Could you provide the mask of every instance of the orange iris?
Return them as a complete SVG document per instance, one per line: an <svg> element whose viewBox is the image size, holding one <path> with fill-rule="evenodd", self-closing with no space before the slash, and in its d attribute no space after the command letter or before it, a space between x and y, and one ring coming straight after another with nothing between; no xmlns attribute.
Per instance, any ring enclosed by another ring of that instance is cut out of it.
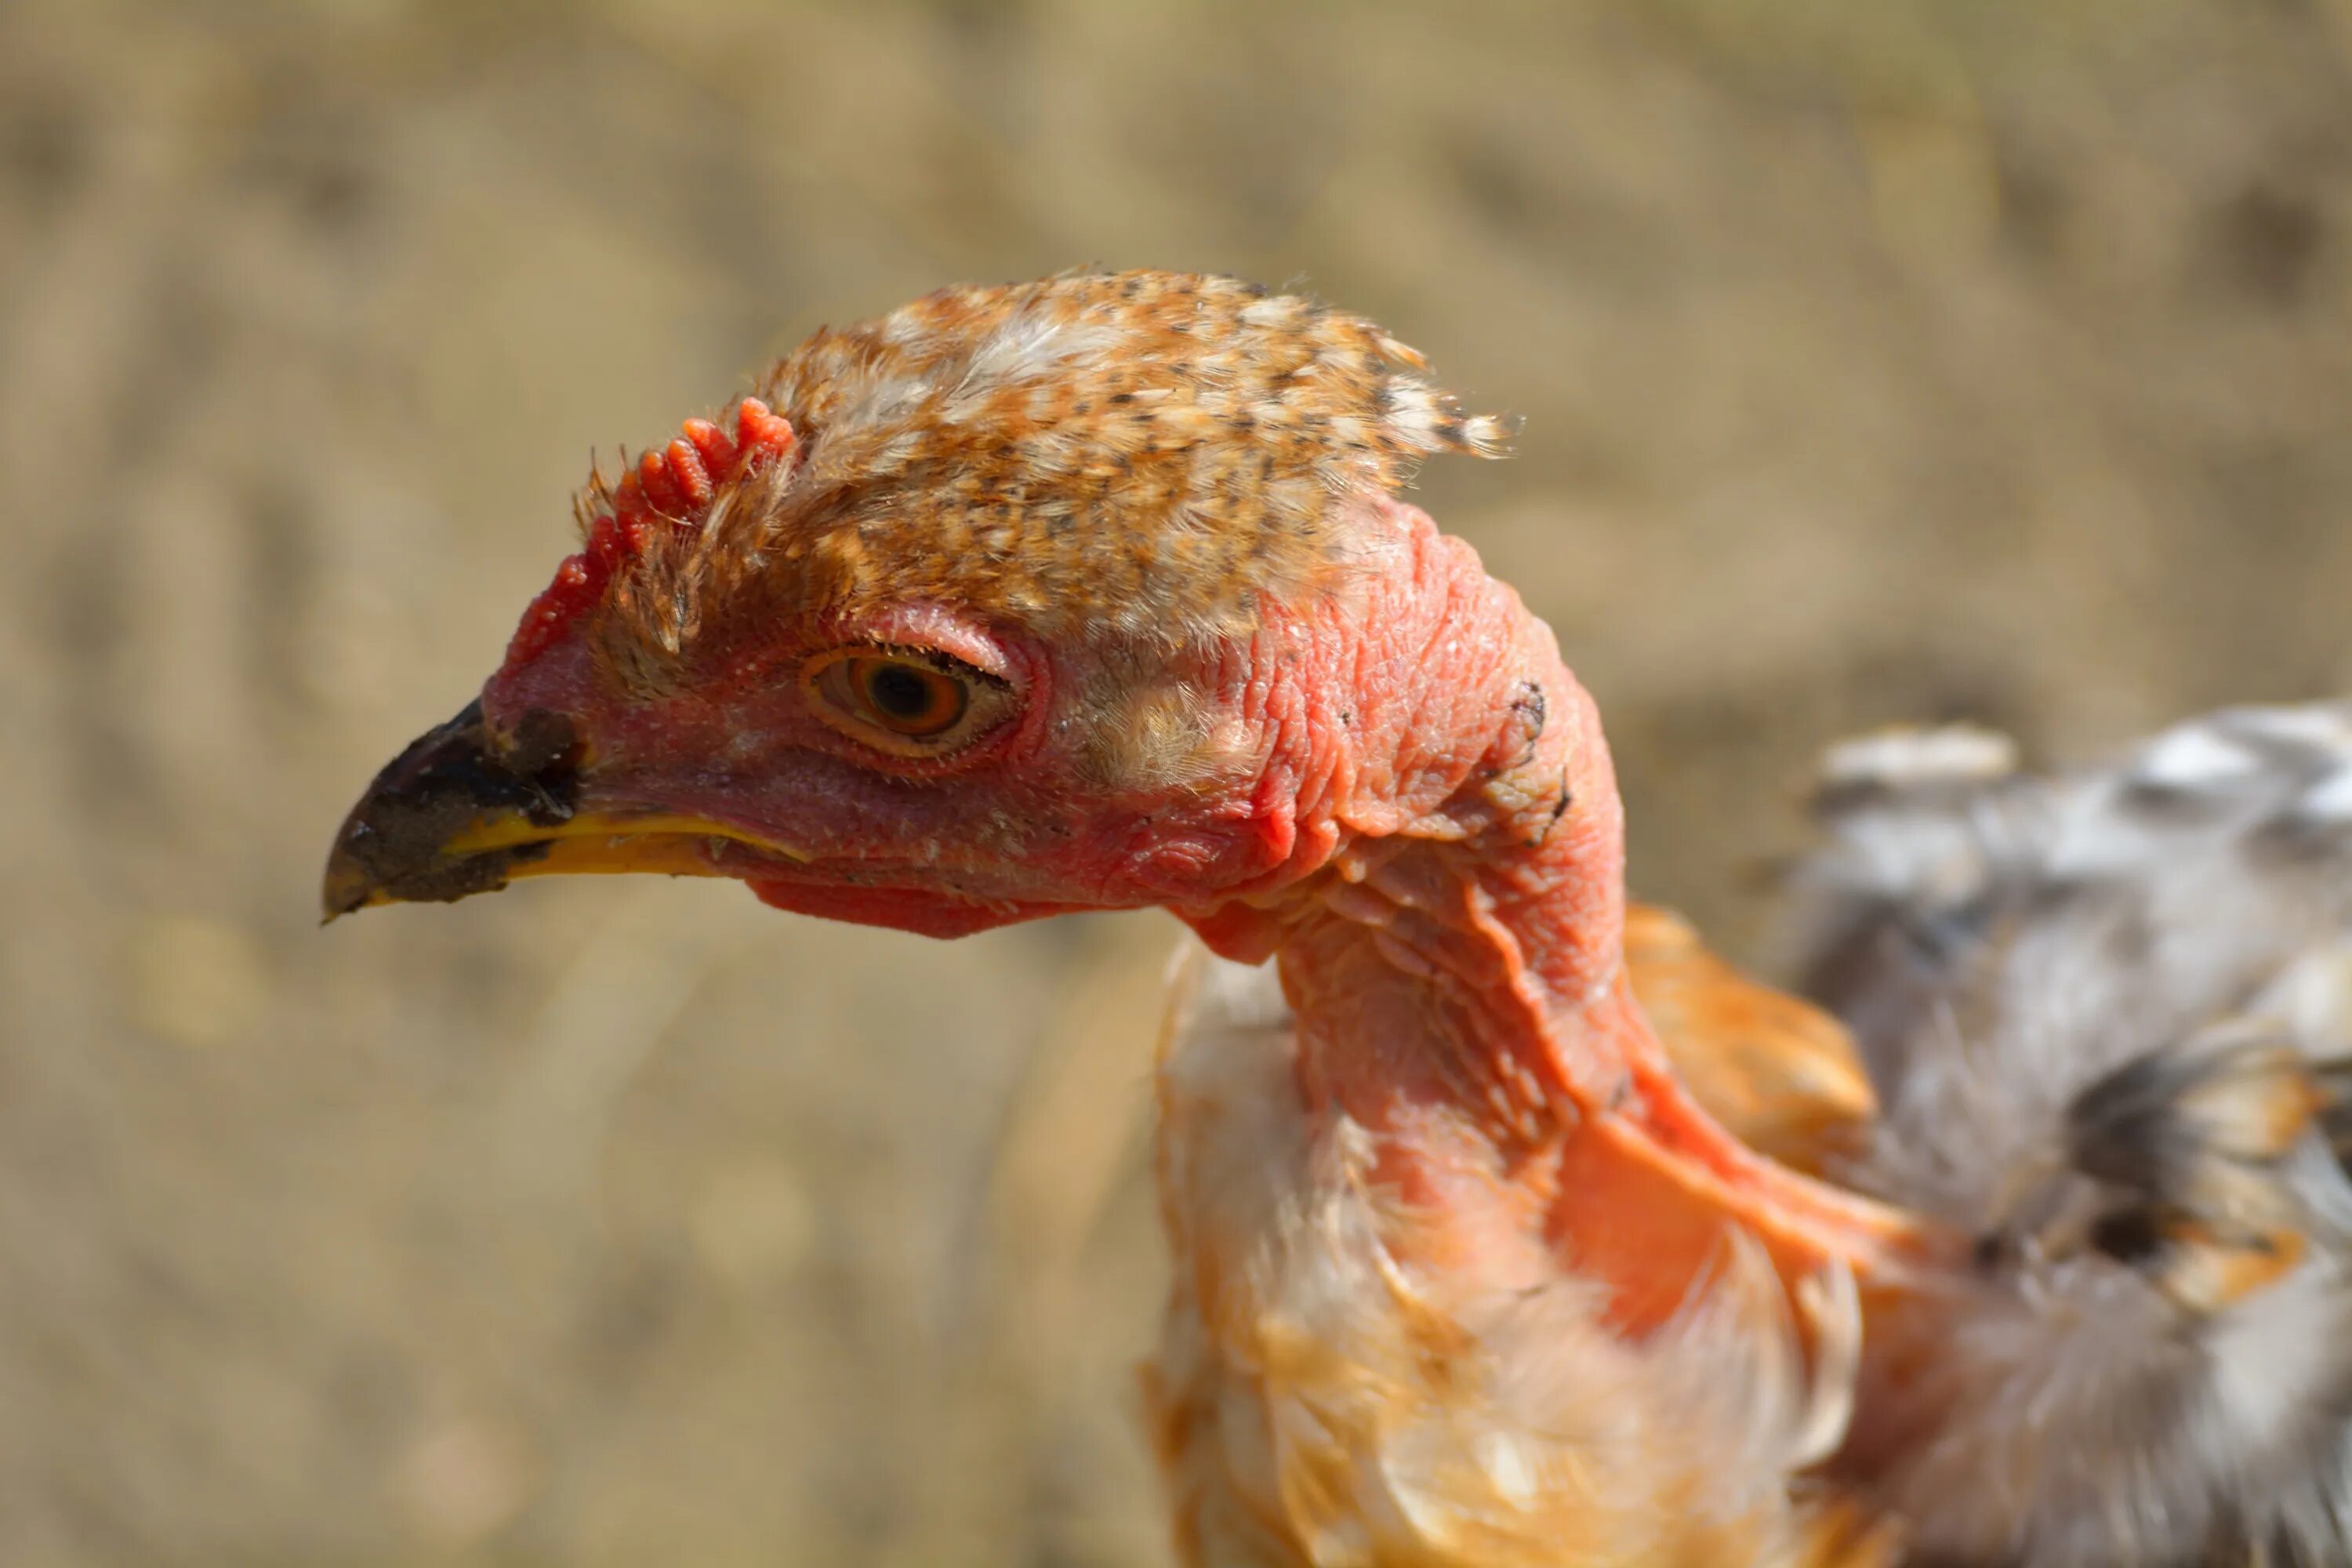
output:
<svg viewBox="0 0 2352 1568"><path fill-rule="evenodd" d="M954 727L963 717L969 701L964 683L926 664L891 656L856 656L842 661L843 680L867 721L893 733L913 739L935 738Z"/></svg>

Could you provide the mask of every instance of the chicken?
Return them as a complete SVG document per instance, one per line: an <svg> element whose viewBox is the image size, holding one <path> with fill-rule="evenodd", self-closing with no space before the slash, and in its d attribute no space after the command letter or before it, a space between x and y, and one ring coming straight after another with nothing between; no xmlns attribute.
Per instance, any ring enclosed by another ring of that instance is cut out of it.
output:
<svg viewBox="0 0 2352 1568"><path fill-rule="evenodd" d="M1422 458L1498 450L1506 426L1462 410L1412 351L1358 317L1221 279L1131 272L944 292L794 350L722 426L701 420L580 500L586 543L532 605L478 700L387 766L346 820L326 871L326 910L466 897L535 875L635 870L736 878L775 908L947 937L1074 910L1165 907L1192 928L1158 1065L1159 1178L1175 1276L1149 1400L1184 1559L1205 1564L1875 1563L1899 1560L2168 1563L2214 1545L2334 1543L2327 1465L2285 1463L2286 1434L2322 1430L2326 1392L2231 1363L2225 1342L2312 1328L2333 1300L2322 1104L2300 1056L2240 1033L2031 1043L1970 1074L1975 1030L2007 1041L2003 964L2028 984L2077 983L2033 968L2037 932L2074 930L2048 867L1978 928L1946 862L2023 853L2024 828L1978 842L2006 785L1922 766L1973 742L1853 752L1828 798L1838 839L1814 870L1813 972L1890 1099L1881 1121L1833 1026L1724 969L1671 917L1625 907L1621 807L1597 714L1540 622L1402 494ZM2210 1007L2262 963L2251 889L2201 913L2238 936L2235 968L2187 952L2173 989ZM2169 946L2110 947L2099 1025L2118 1026ZM2171 1366L2094 1368L2080 1352L2127 1300L2133 1352ZM1924 929L1956 943L1938 971L1906 947Z"/></svg>

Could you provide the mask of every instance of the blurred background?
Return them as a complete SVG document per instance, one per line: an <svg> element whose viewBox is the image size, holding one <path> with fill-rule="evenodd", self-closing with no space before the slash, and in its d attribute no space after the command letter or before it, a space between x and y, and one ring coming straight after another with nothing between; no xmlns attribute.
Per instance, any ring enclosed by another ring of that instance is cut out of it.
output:
<svg viewBox="0 0 2352 1568"><path fill-rule="evenodd" d="M1302 284L1387 322L1480 404L1528 417L1517 461L1433 468L1423 499L1548 615L1610 718L1630 798L1639 890L1685 908L1736 955L1769 960L1771 863L1803 841L1792 798L1817 746L1856 725L1967 714L2015 729L2042 758L2080 757L2199 705L2352 689L2352 0L1697 0L1475 6L1216 3L106 3L0 7L0 1564L1146 1564L1165 1561L1132 1387L1162 1287L1141 1120L1164 918L1074 921L944 945L787 919L716 884L580 880L317 929L315 878L338 818L378 763L467 699L570 539L567 501L592 449L658 438L818 323L868 316L947 280L1026 278L1082 261L1206 268Z"/></svg>

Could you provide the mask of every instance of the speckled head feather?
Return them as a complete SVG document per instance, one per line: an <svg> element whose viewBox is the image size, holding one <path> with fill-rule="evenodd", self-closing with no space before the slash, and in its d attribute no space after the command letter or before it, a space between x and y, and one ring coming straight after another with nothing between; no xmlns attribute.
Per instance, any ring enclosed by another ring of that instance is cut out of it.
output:
<svg viewBox="0 0 2352 1568"><path fill-rule="evenodd" d="M1498 455L1510 427L1494 416L1472 416L1432 381L1423 357L1362 318L1230 279L1140 270L941 290L874 321L818 332L768 372L746 416L789 422L782 442L767 428L767 461L746 461L756 438L698 425L617 486L593 480L581 509L592 537L648 505L671 526L635 530L631 546L572 595L602 611L601 647L633 682L656 684L698 651L731 646L730 633L876 598L931 599L1012 618L1045 635L1192 635L1245 626L1256 597L1319 588L1350 556L1337 502L1350 493L1392 493L1408 484L1421 458L1444 450Z"/></svg>

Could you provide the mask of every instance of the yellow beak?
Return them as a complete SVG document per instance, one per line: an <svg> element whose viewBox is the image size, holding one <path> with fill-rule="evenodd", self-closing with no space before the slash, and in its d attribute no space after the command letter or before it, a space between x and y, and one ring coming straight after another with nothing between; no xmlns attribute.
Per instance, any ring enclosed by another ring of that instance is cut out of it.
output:
<svg viewBox="0 0 2352 1568"><path fill-rule="evenodd" d="M530 876L638 872L701 876L732 875L720 860L730 844L749 845L765 857L801 859L790 847L759 840L729 825L670 814L585 809L581 801L587 758L568 719L535 712L509 737L490 731L478 701L415 742L379 773L349 814L337 837L325 870L321 900L327 921L368 906L400 901L454 901Z"/></svg>

